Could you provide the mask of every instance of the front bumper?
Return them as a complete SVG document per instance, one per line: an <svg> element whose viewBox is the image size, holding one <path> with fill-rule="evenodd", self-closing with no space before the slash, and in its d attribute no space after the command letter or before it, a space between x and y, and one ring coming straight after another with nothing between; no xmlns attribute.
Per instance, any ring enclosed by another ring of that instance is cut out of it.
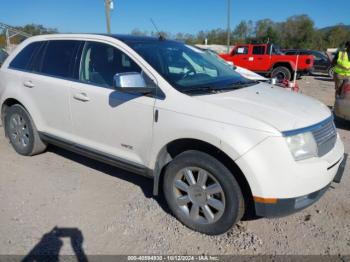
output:
<svg viewBox="0 0 350 262"><path fill-rule="evenodd" d="M275 203L263 203L255 200L255 210L257 216L266 217L281 217L286 216L299 211L306 208L310 206L319 200L325 193L329 189L330 183L327 186L315 192L299 197L292 198L286 199L277 199ZM344 172L347 159L347 155L345 155L340 165L336 175L334 178L333 182L340 183ZM334 168L333 166L329 168Z"/></svg>
<svg viewBox="0 0 350 262"><path fill-rule="evenodd" d="M265 199L289 199L307 195L320 190L332 182L337 172L344 155L344 147L339 136L338 137L335 145L332 150L321 158L316 157L300 161L295 161L287 145L284 137L271 137L263 141L240 158L235 161L245 176L250 187L253 196Z"/></svg>

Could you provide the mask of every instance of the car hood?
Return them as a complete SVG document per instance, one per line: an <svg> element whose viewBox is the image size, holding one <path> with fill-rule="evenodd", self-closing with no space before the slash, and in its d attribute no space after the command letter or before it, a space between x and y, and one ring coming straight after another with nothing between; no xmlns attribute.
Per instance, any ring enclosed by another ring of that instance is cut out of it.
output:
<svg viewBox="0 0 350 262"><path fill-rule="evenodd" d="M204 102L240 113L267 124L282 132L307 127L320 122L331 116L331 113L327 106L317 100L310 97L292 92L282 88L264 83L261 83L256 85L249 87L222 93L199 96L195 97Z"/></svg>
<svg viewBox="0 0 350 262"><path fill-rule="evenodd" d="M244 77L251 80L262 81L267 81L268 79L256 73L241 67L237 66L234 67L236 67L235 71Z"/></svg>

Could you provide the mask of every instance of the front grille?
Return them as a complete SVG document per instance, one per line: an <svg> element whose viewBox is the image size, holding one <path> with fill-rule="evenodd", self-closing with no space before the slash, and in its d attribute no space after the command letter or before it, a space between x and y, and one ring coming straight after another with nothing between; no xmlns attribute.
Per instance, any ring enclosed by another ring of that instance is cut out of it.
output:
<svg viewBox="0 0 350 262"><path fill-rule="evenodd" d="M318 147L318 156L321 157L325 155L333 149L335 145L337 138L337 133L336 128L334 124L333 119L329 119L329 121L323 123L318 127L314 130L312 132Z"/></svg>

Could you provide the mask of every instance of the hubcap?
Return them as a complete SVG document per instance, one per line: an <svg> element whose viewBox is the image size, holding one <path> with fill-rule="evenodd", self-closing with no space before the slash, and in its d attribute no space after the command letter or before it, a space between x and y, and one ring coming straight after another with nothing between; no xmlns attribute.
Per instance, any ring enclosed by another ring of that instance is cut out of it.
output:
<svg viewBox="0 0 350 262"><path fill-rule="evenodd" d="M284 81L282 80L286 79L286 75L282 72L278 72L276 76L277 80L280 81Z"/></svg>
<svg viewBox="0 0 350 262"><path fill-rule="evenodd" d="M18 114L13 114L10 119L9 126L9 132L11 137L11 141L18 147L22 149L26 148L28 146L29 142L29 132L27 124L23 117Z"/></svg>
<svg viewBox="0 0 350 262"><path fill-rule="evenodd" d="M188 218L197 223L202 224L210 224L215 222L220 219L224 212L225 208L225 198L223 189L219 183L212 174L203 169L194 167L190 167L181 170L175 177L173 185L173 191L177 204L180 209Z"/></svg>

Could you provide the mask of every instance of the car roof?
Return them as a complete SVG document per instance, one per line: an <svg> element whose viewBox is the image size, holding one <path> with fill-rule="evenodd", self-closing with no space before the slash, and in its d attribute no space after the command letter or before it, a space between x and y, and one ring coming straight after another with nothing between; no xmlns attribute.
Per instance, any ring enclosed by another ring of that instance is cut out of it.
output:
<svg viewBox="0 0 350 262"><path fill-rule="evenodd" d="M88 38L99 39L99 37L110 37L116 39L125 43L133 43L138 42L142 43L149 42L157 42L161 41L168 42L181 43L181 42L173 40L169 40L162 37L144 36L125 35L123 34L109 34L89 33L85 33L79 34L73 33L75 34L52 34L35 36L28 39L45 40L63 39L76 38L84 38L84 37Z"/></svg>

